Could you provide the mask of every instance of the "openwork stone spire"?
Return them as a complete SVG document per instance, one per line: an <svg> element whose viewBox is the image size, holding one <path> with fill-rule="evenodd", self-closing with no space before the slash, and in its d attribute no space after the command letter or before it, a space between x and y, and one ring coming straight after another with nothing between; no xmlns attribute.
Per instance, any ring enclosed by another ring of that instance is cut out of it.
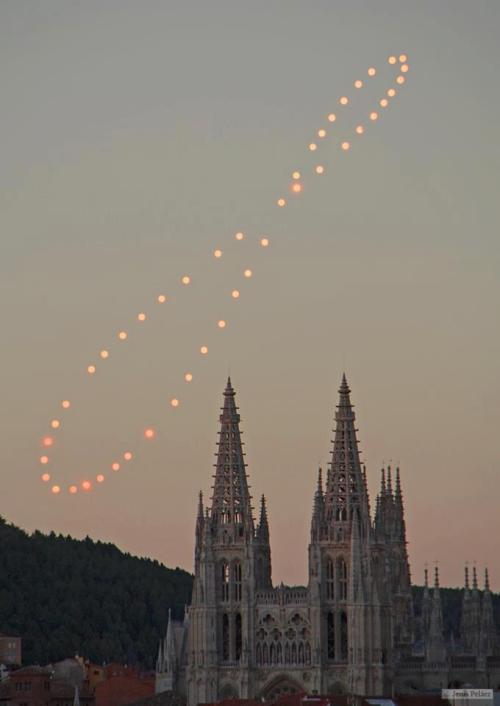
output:
<svg viewBox="0 0 500 706"><path fill-rule="evenodd" d="M212 529L219 540L237 542L247 540L254 535L254 524L244 459L243 446L239 427L240 417L235 402L235 392L232 385L229 377L224 394L224 403L221 410L220 421L221 425L219 435L216 469L214 480L211 514Z"/></svg>
<svg viewBox="0 0 500 706"><path fill-rule="evenodd" d="M369 515L359 454L355 425L355 415L350 400L350 390L344 373L339 391L339 401L336 414L336 426L331 465L326 492L325 511L327 522L332 523L346 522L348 528L354 513L358 510L361 526L362 535L369 524Z"/></svg>

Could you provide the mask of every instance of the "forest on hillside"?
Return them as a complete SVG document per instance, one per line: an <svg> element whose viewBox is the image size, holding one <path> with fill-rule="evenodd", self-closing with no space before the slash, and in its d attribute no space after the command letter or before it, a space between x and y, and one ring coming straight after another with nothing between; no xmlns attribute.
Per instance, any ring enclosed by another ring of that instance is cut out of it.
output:
<svg viewBox="0 0 500 706"><path fill-rule="evenodd" d="M0 632L20 635L23 639L23 664L44 664L78 654L100 663L115 660L130 664L138 663L147 668L154 667L160 638L165 635L169 607L175 617L182 617L185 604L190 602L192 576L184 570L167 568L156 561L132 556L122 552L115 545L87 539L79 540L53 533L45 535L38 531L29 534L0 518Z"/></svg>

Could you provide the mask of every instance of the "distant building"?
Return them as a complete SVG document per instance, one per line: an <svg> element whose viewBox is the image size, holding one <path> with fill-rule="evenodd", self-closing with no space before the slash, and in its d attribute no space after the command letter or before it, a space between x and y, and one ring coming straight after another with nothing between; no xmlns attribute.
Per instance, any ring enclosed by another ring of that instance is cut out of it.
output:
<svg viewBox="0 0 500 706"><path fill-rule="evenodd" d="M187 698L188 706L231 699L276 701L280 696L303 693L390 697L394 694L413 694L466 685L499 689L500 685L500 655L487 571L483 591L479 591L475 568L471 588L467 571L460 632L454 639L444 635L439 579L437 568L432 589L428 587L427 572L421 615L416 615L413 605L407 547L405 516L399 470L383 469L375 507L371 509L365 468L360 462L354 412L345 375L339 390L332 454L325 487L320 469L313 501L309 550L308 587L273 586L270 541L266 504L263 496L258 524L254 519L234 390L229 378L224 394L212 499L206 510L200 495L195 536L195 575L191 606L182 623L170 618L166 636L160 645L157 662L157 692L174 692Z"/></svg>
<svg viewBox="0 0 500 706"><path fill-rule="evenodd" d="M12 636L0 633L0 664L4 664L7 666L20 666L22 663L22 642L21 637Z"/></svg>
<svg viewBox="0 0 500 706"><path fill-rule="evenodd" d="M79 706L95 706L94 698L86 685L79 689L63 681L54 679L52 668L32 666L22 668L12 672L8 678L0 684L0 704L7 706L74 706L75 702Z"/></svg>

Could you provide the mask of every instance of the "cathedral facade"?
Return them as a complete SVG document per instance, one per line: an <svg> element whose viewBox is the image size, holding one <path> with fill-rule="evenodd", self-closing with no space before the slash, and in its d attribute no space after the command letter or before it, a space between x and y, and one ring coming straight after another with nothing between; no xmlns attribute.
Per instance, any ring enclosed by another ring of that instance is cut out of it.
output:
<svg viewBox="0 0 500 706"><path fill-rule="evenodd" d="M487 576L482 598L478 589L475 568L471 589L467 572L463 599L462 622L455 641L445 640L437 568L432 589L426 584L418 618L413 605L402 492L399 471L383 470L379 495L371 512L365 470L360 461L350 389L344 375L340 388L331 460L325 480L320 469L313 500L307 587L273 586L267 505L262 497L258 522L253 517L238 411L230 378L224 391L212 499L205 509L201 493L196 524L193 599L182 623L169 619L167 634L158 651L156 692L173 691L185 696L189 706L232 698L262 698L269 701L284 693L305 692L312 694L349 693L359 695L383 696L466 685L495 688L500 684L500 656Z"/></svg>

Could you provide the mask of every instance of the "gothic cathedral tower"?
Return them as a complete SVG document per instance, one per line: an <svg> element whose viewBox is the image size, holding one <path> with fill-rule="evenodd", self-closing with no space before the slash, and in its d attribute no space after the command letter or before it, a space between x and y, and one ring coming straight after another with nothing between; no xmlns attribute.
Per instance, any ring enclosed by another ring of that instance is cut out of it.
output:
<svg viewBox="0 0 500 706"><path fill-rule="evenodd" d="M259 525L255 528L239 425L240 419L235 402L235 392L228 378L220 421L220 427L211 506L204 511L201 495L196 526L195 576L189 626L187 683L188 703L212 702L225 697L249 698L253 689L250 678L253 659L254 611L254 598L256 590L271 588L271 563L268 525L264 498L262 502Z"/></svg>

